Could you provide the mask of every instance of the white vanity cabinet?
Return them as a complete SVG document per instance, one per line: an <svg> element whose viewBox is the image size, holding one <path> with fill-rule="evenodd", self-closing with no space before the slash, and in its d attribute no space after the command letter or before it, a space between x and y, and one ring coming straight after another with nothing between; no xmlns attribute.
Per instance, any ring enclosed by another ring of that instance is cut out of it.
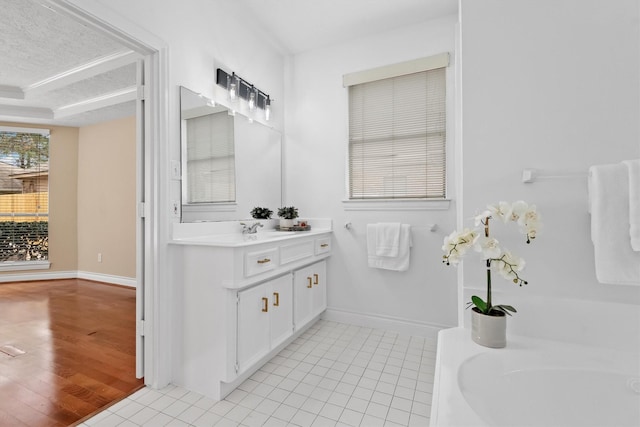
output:
<svg viewBox="0 0 640 427"><path fill-rule="evenodd" d="M326 260L331 254L331 230L278 235L274 232L244 239L231 236L199 236L190 238L176 239L172 242L182 261L180 269L175 272L175 298L181 308L174 315L174 333L177 344L173 357L174 383L220 401L261 366L311 325L326 308Z"/></svg>
<svg viewBox="0 0 640 427"><path fill-rule="evenodd" d="M252 366L273 349L277 347L293 334L293 297L292 274L290 273L244 290L237 292L237 369L239 374Z"/></svg>
<svg viewBox="0 0 640 427"><path fill-rule="evenodd" d="M294 272L294 295L295 299L294 308L294 316L293 318L296 330L300 327L304 326L316 316L323 312L326 308L327 304L326 279L326 262L322 261L300 269Z"/></svg>

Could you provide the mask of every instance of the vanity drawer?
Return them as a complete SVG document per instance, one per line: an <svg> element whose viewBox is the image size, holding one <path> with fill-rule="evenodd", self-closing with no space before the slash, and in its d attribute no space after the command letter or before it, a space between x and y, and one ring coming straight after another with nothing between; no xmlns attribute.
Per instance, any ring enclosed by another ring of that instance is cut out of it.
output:
<svg viewBox="0 0 640 427"><path fill-rule="evenodd" d="M278 252L278 248L271 248L269 249L253 252L249 252L245 254L245 276L248 277L267 271L275 269L279 265Z"/></svg>
<svg viewBox="0 0 640 427"><path fill-rule="evenodd" d="M331 251L331 238L330 236L328 237L320 238L315 240L315 255L326 253Z"/></svg>
<svg viewBox="0 0 640 427"><path fill-rule="evenodd" d="M292 244L286 245L281 246L280 251L280 256L281 264L284 264L298 260L313 256L314 254L314 242L309 240L309 241L300 242Z"/></svg>

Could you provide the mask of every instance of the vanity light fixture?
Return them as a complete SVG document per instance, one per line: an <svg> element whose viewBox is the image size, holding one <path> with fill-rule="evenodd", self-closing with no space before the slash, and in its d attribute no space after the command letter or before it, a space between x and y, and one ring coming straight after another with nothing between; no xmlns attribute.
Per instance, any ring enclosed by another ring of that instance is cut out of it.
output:
<svg viewBox="0 0 640 427"><path fill-rule="evenodd" d="M264 110L265 114L265 120L269 121L271 113L271 100L269 95L260 90L252 84L241 78L233 72L230 74L219 68L216 71L216 83L221 86L227 89L229 93L229 98L233 101L240 99L245 99L248 103L248 109L252 112L258 109Z"/></svg>

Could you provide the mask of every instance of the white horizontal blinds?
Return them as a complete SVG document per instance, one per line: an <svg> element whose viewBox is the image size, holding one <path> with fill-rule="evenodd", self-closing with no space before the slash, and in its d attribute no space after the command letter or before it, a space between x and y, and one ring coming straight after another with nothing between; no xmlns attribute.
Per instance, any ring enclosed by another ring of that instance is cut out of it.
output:
<svg viewBox="0 0 640 427"><path fill-rule="evenodd" d="M235 163L234 140L234 126L233 117L226 112L220 112L186 120L187 143L187 178L189 183L188 198L188 203L204 203L227 202L235 201Z"/></svg>
<svg viewBox="0 0 640 427"><path fill-rule="evenodd" d="M445 144L446 140L445 89L445 67L349 86L349 145L350 199L420 199L445 197Z"/></svg>
<svg viewBox="0 0 640 427"><path fill-rule="evenodd" d="M0 262L15 261L40 261L48 259L48 219L49 197L48 186L49 164L49 131L44 129L14 128L0 127Z"/></svg>

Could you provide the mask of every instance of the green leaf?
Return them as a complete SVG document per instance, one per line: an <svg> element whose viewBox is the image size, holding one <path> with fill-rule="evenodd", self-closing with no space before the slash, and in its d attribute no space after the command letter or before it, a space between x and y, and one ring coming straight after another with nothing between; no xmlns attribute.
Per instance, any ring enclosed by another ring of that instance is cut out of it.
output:
<svg viewBox="0 0 640 427"><path fill-rule="evenodd" d="M508 312L510 311L515 313L517 312L515 308L509 305L497 305L492 307L495 310L501 311L502 312L510 316L512 315Z"/></svg>
<svg viewBox="0 0 640 427"><path fill-rule="evenodd" d="M471 297L472 302L482 313L486 314L487 312L487 304L479 297L475 295Z"/></svg>

